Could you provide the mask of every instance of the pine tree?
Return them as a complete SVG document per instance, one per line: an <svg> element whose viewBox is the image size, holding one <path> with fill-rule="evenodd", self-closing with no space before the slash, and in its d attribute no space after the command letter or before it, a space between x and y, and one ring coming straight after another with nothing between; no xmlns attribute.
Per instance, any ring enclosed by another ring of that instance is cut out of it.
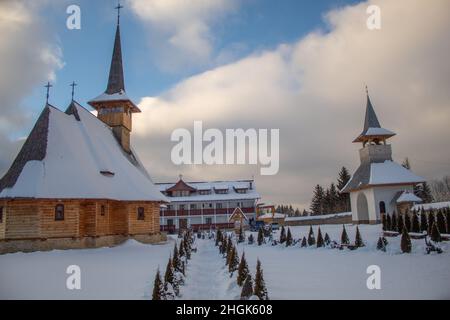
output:
<svg viewBox="0 0 450 320"><path fill-rule="evenodd" d="M419 233L421 232L419 221L419 218L417 212L414 210L412 214L412 226L411 228L412 232Z"/></svg>
<svg viewBox="0 0 450 320"><path fill-rule="evenodd" d="M323 213L324 199L325 196L323 188L319 185L316 185L315 189L314 190L313 198L311 202L311 210L313 215L319 215Z"/></svg>
<svg viewBox="0 0 450 320"><path fill-rule="evenodd" d="M386 218L386 231L392 231L392 226L391 215L389 214L385 214Z"/></svg>
<svg viewBox="0 0 450 320"><path fill-rule="evenodd" d="M337 188L339 191L339 211L343 212L347 212L350 211L350 201L349 194L347 193L341 193L341 191L345 186L347 184L351 177L348 171L345 167L342 167L341 171L339 172L338 179Z"/></svg>
<svg viewBox="0 0 450 320"><path fill-rule="evenodd" d="M308 245L311 246L315 245L316 241L315 240L314 233L311 225L310 228L308 236Z"/></svg>
<svg viewBox="0 0 450 320"><path fill-rule="evenodd" d="M243 229L242 224L240 226L238 237L238 243L241 243L245 241L245 233Z"/></svg>
<svg viewBox="0 0 450 320"><path fill-rule="evenodd" d="M262 269L260 260L258 258L257 263L255 281L254 294L261 300L269 300L268 294L263 275L263 271ZM305 241L307 240L304 237Z"/></svg>
<svg viewBox="0 0 450 320"><path fill-rule="evenodd" d="M356 228L356 229L355 246L358 247L364 247L364 243L361 236L358 225Z"/></svg>
<svg viewBox="0 0 450 320"><path fill-rule="evenodd" d="M250 234L248 238L248 244L251 245L254 243L254 238L253 234Z"/></svg>
<svg viewBox="0 0 450 320"><path fill-rule="evenodd" d="M319 226L318 231L317 244L317 248L323 247L324 246L324 242L321 231L320 227Z"/></svg>
<svg viewBox="0 0 450 320"><path fill-rule="evenodd" d="M291 228L288 228L286 240L286 247L288 247L292 245L293 244L293 240L292 235L290 229Z"/></svg>
<svg viewBox="0 0 450 320"><path fill-rule="evenodd" d="M227 247L228 249L228 241L226 235L224 235L223 238L222 243L220 247L220 252L225 258Z"/></svg>
<svg viewBox="0 0 450 320"><path fill-rule="evenodd" d="M341 244L344 245L348 245L350 242L348 235L346 231L345 225L343 225L343 230L341 236Z"/></svg>
<svg viewBox="0 0 450 320"><path fill-rule="evenodd" d="M387 215L386 214L382 214L381 216L382 220L382 229L383 231L387 231L388 230L387 227L387 217L386 217Z"/></svg>
<svg viewBox="0 0 450 320"><path fill-rule="evenodd" d="M439 210L436 216L436 221L438 229L440 233L446 233L446 229L445 220L444 216L441 210Z"/></svg>
<svg viewBox="0 0 450 320"><path fill-rule="evenodd" d="M231 237L228 237L226 251L225 253L227 261L227 265L228 265L230 257L231 252L234 247Z"/></svg>
<svg viewBox="0 0 450 320"><path fill-rule="evenodd" d="M184 242L185 241L181 240L179 245L178 254L179 252L179 257L181 257L185 256L185 249Z"/></svg>
<svg viewBox="0 0 450 320"><path fill-rule="evenodd" d="M409 235L405 228L402 229L401 244L401 251L404 253L410 253L412 248L411 240Z"/></svg>
<svg viewBox="0 0 450 320"><path fill-rule="evenodd" d="M216 234L215 246L219 246L219 245L222 240L222 233L220 229L219 228Z"/></svg>
<svg viewBox="0 0 450 320"><path fill-rule="evenodd" d="M333 183L331 183L329 190L329 212L332 213L336 213L340 211L339 194L335 184Z"/></svg>
<svg viewBox="0 0 450 320"><path fill-rule="evenodd" d="M250 273L248 274L245 280L244 284L242 288L241 295L241 300L248 300L253 294L253 284Z"/></svg>
<svg viewBox="0 0 450 320"><path fill-rule="evenodd" d="M402 233L404 226L404 221L403 216L401 213L398 215L397 230L399 234Z"/></svg>
<svg viewBox="0 0 450 320"><path fill-rule="evenodd" d="M420 228L421 232L428 231L428 223L427 216L423 207L420 213Z"/></svg>
<svg viewBox="0 0 450 320"><path fill-rule="evenodd" d="M386 251L386 248L384 238L380 237L379 238L377 244L377 250Z"/></svg>
<svg viewBox="0 0 450 320"><path fill-rule="evenodd" d="M248 265L245 258L245 253L243 253L238 268L237 284L240 286L242 286L249 273L249 270Z"/></svg>
<svg viewBox="0 0 450 320"><path fill-rule="evenodd" d="M306 237L303 237L301 244L301 247L307 247L307 242Z"/></svg>
<svg viewBox="0 0 450 320"><path fill-rule="evenodd" d="M430 203L434 200L432 195L431 190L427 182L425 182L421 184L416 188L415 189L415 195L419 197L423 200L423 203Z"/></svg>
<svg viewBox="0 0 450 320"><path fill-rule="evenodd" d="M164 277L164 287L166 295L170 295L169 290L169 285L173 288L174 294L178 296L179 292L179 283L174 273L173 263L171 258L169 258Z"/></svg>
<svg viewBox="0 0 450 320"><path fill-rule="evenodd" d="M166 297L165 296L164 287L161 278L160 273L158 268L155 278L154 283L153 293L152 296L152 300L165 300Z"/></svg>
<svg viewBox="0 0 450 320"><path fill-rule="evenodd" d="M330 238L328 234L329 233L326 233L324 238L324 242L326 246L329 246L331 242Z"/></svg>
<svg viewBox="0 0 450 320"><path fill-rule="evenodd" d="M173 256L172 261L173 267L175 271L182 272L181 261L181 259L180 259L177 247L177 245L175 242Z"/></svg>
<svg viewBox="0 0 450 320"><path fill-rule="evenodd" d="M397 217L397 213L394 211L392 215L391 225L392 231L398 231Z"/></svg>
<svg viewBox="0 0 450 320"><path fill-rule="evenodd" d="M282 244L286 241L286 232L284 226L282 226L280 234L279 243Z"/></svg>
<svg viewBox="0 0 450 320"><path fill-rule="evenodd" d="M264 235L262 227L261 227L258 232L257 240L258 246L261 246L264 242Z"/></svg>
<svg viewBox="0 0 450 320"><path fill-rule="evenodd" d="M431 209L428 213L428 234L431 234L433 225L434 225L435 221L435 216L433 211Z"/></svg>
<svg viewBox="0 0 450 320"><path fill-rule="evenodd" d="M404 223L405 228L406 226L407 232L411 232L411 223L410 214L408 212L405 214Z"/></svg>
<svg viewBox="0 0 450 320"><path fill-rule="evenodd" d="M435 242L441 242L442 240L441 235L438 228L436 223L433 223L431 230L431 240Z"/></svg>
<svg viewBox="0 0 450 320"><path fill-rule="evenodd" d="M236 271L238 270L239 262L239 260L236 247L234 245L233 248L231 250L230 257L228 262L229 272L232 274Z"/></svg>

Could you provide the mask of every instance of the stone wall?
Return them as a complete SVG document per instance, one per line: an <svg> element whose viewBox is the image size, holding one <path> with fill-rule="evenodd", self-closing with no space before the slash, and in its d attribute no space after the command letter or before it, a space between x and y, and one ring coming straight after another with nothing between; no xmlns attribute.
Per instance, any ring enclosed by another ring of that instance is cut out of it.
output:
<svg viewBox="0 0 450 320"><path fill-rule="evenodd" d="M57 238L41 239L19 240L0 240L0 254L20 252L48 251L58 249L58 250L75 249L97 248L104 247L113 247L124 242L129 239L134 239L139 242L147 244L156 244L167 240L166 233L155 233L153 234L144 234L132 236L117 235L113 235L94 237L72 238Z"/></svg>

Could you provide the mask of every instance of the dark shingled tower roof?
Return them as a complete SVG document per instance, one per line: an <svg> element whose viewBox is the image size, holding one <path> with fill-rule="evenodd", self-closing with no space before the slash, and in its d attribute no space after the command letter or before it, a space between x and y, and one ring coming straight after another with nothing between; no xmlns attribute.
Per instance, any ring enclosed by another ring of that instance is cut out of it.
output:
<svg viewBox="0 0 450 320"><path fill-rule="evenodd" d="M367 130L370 128L381 128L380 124L377 117L371 102L369 95L367 93L367 100L366 111L364 127L363 133L368 131Z"/></svg>
<svg viewBox="0 0 450 320"><path fill-rule="evenodd" d="M109 76L107 88L105 93L109 94L113 94L118 93L125 90L123 69L122 58L121 42L120 35L120 26L118 23L116 31L114 46L111 63Z"/></svg>

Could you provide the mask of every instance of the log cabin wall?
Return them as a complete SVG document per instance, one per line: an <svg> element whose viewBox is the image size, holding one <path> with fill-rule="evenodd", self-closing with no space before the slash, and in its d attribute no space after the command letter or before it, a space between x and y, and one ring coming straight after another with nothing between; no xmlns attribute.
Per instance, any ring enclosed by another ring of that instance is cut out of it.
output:
<svg viewBox="0 0 450 320"><path fill-rule="evenodd" d="M96 234L96 202L92 201L82 201L80 205L80 218L79 237L93 236L97 235Z"/></svg>
<svg viewBox="0 0 450 320"><path fill-rule="evenodd" d="M112 233L110 229L110 219L109 208L110 206L108 201L100 201L96 202L96 233L95 231L96 236L110 235Z"/></svg>
<svg viewBox="0 0 450 320"><path fill-rule="evenodd" d="M5 235L3 236L7 239L17 239L36 238L40 238L40 230L39 207L37 201L31 200L12 200L8 202L6 211L7 219L3 222L5 230Z"/></svg>
<svg viewBox="0 0 450 320"><path fill-rule="evenodd" d="M80 202L76 200L66 200L62 201L48 200L39 200L38 204L40 215L40 238L54 238L77 237L79 236L79 228ZM64 205L64 216L62 220L56 220L56 206L61 204Z"/></svg>
<svg viewBox="0 0 450 320"><path fill-rule="evenodd" d="M7 206L7 202L5 201L0 201L0 240L5 238L5 234L6 218Z"/></svg>
<svg viewBox="0 0 450 320"><path fill-rule="evenodd" d="M128 225L127 208L127 204L123 202L117 201L112 201L110 205L110 213L111 217L110 222L110 229L113 234L121 234L125 235L128 234Z"/></svg>
<svg viewBox="0 0 450 320"><path fill-rule="evenodd" d="M130 235L141 234L148 234L155 233L159 232L159 203L155 202L130 202L128 205L128 231ZM143 220L140 220L138 211L139 207L144 209L144 216Z"/></svg>

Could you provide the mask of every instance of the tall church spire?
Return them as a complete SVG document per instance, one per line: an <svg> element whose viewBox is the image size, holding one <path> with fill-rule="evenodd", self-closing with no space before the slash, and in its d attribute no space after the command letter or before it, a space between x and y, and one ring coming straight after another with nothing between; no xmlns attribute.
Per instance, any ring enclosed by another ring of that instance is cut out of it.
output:
<svg viewBox="0 0 450 320"><path fill-rule="evenodd" d="M111 62L108 83L105 93L109 94L113 94L118 93L125 90L123 69L121 45L120 30L119 19L118 21L115 37L114 46Z"/></svg>

